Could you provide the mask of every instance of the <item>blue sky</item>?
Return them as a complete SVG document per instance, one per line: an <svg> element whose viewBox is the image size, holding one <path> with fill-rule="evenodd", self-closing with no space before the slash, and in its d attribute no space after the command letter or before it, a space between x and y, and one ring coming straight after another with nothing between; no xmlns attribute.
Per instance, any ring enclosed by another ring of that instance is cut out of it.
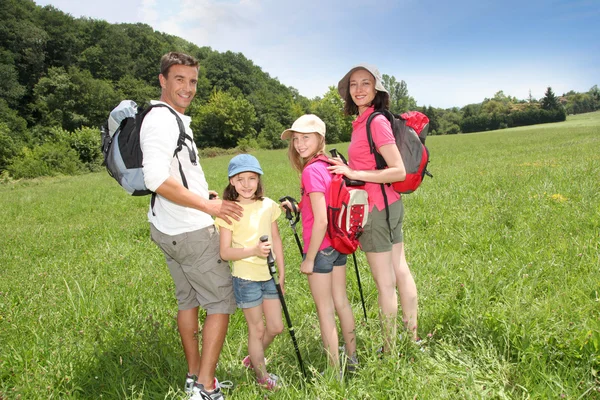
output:
<svg viewBox="0 0 600 400"><path fill-rule="evenodd" d="M417 104L446 108L480 102L500 91L523 100L528 98L530 89L533 97L540 99L549 85L559 95L570 90L585 92L600 81L600 0L502 1L468 0L443 1L435 0L380 0L376 1L336 0L107 0L90 2L79 0L34 0L39 5L51 5L75 17L85 16L110 22L140 22L148 24L156 30L179 36L200 46L209 46L215 50L240 52L285 85L297 88L302 95L309 97L321 96L355 64L366 62L377 65L381 72L405 81Z"/></svg>

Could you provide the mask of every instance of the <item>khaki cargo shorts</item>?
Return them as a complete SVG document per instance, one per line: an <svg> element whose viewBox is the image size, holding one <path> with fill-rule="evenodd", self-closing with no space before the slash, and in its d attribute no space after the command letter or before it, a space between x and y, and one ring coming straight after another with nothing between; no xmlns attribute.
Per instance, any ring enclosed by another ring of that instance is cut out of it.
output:
<svg viewBox="0 0 600 400"><path fill-rule="evenodd" d="M200 306L206 310L207 314L234 314L236 306L233 290L231 273L228 263L221 259L219 247L219 233L213 225L196 231L173 235L166 235L151 225L151 238L164 253L169 270L174 281L179 310L186 310Z"/></svg>
<svg viewBox="0 0 600 400"><path fill-rule="evenodd" d="M369 252L378 253L391 251L393 244L402 243L403 239L402 225L404 213L404 209L402 199L400 199L389 205L389 221L393 236L390 239L390 229L386 220L386 212L385 208L380 212L375 206L370 213L362 235L360 236L359 240L361 248L364 252Z"/></svg>

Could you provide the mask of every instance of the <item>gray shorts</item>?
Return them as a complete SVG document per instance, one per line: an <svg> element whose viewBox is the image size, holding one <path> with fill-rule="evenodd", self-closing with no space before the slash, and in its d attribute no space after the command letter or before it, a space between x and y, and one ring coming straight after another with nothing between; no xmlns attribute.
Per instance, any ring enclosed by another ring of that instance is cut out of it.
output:
<svg viewBox="0 0 600 400"><path fill-rule="evenodd" d="M390 238L390 229L386 220L386 212L385 207L381 212L375 207L369 214L367 223L364 228L363 234L359 238L361 249L365 252L381 253L391 251L393 244L402 243L403 239L402 225L404 213L404 209L401 197L399 200L389 205L389 222L391 227L393 238Z"/></svg>
<svg viewBox="0 0 600 400"><path fill-rule="evenodd" d="M207 314L233 314L236 309L235 299L233 293L232 278L228 263L220 258L219 235L215 227L211 226L196 231L173 235L163 234L151 224L151 238L164 253L169 270L174 281L179 310L186 310L201 306L206 310Z"/></svg>

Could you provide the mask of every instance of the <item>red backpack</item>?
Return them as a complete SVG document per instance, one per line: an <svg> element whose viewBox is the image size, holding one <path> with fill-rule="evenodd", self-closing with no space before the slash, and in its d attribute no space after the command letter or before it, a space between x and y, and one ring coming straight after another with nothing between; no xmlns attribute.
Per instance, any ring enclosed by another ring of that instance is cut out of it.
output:
<svg viewBox="0 0 600 400"><path fill-rule="evenodd" d="M396 116L387 110L373 112L369 117L367 121L367 138L369 142L371 154L375 156L377 169L383 169L387 168L387 164L381 155L377 150L373 141L370 126L371 122L376 115L384 115L390 121L394 136L404 164L406 172L406 180L395 182L391 184L395 191L405 194L414 192L420 185L425 175L432 176L427 169L429 161L429 152L425 145L425 141L429 126L429 118L423 113L416 111L412 111Z"/></svg>
<svg viewBox="0 0 600 400"><path fill-rule="evenodd" d="M369 212L368 195L364 188L364 182L358 181L351 181L342 175L332 174L332 180L329 188L326 194L327 206L327 216L328 220L327 233L332 243L333 248L343 254L352 254L359 246L359 238L367 221ZM317 161L321 161L326 163L331 166L332 164L326 156L321 154L313 158L307 165L307 166Z"/></svg>

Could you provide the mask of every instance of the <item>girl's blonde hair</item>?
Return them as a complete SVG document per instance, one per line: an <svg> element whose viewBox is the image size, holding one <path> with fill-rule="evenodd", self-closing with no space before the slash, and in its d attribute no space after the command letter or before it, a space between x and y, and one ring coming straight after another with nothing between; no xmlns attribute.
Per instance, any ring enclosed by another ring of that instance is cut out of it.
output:
<svg viewBox="0 0 600 400"><path fill-rule="evenodd" d="M294 169L300 174L311 159L320 154L325 154L326 150L326 146L325 137L318 133L311 133L312 134L317 135L319 139L319 144L315 153L306 158L302 158L296 150L294 146L293 135L290 139L288 150L288 157L291 164ZM296 133L304 134L300 132L293 132Z"/></svg>

